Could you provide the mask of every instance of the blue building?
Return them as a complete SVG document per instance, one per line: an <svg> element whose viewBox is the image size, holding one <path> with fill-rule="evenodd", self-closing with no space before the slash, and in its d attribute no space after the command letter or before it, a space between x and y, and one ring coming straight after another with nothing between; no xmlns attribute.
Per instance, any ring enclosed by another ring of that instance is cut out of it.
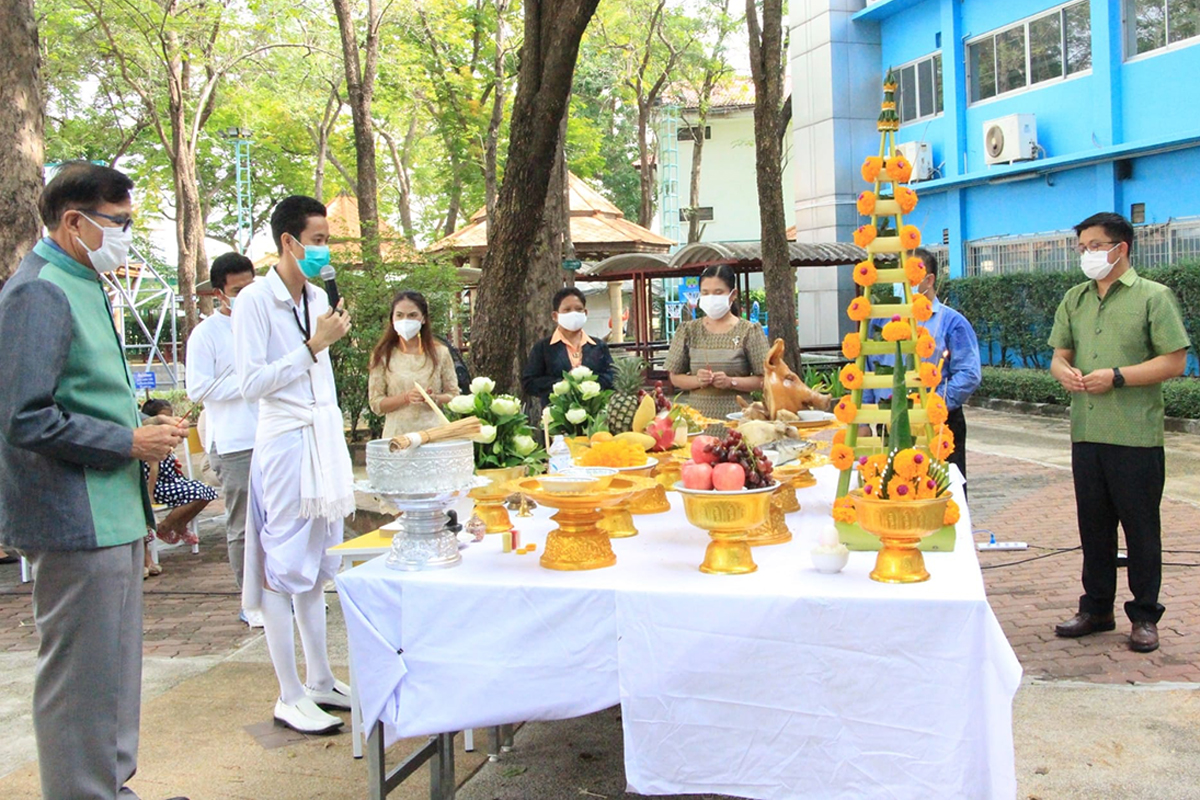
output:
<svg viewBox="0 0 1200 800"><path fill-rule="evenodd" d="M1200 252L1200 205L1189 179L1200 167L1200 79L1200 4L1186 0L1003 0L794 0L790 11L796 168L795 212L800 240L847 241L858 220L853 201L864 185L857 172L862 159L879 147L875 125L884 73L894 67L899 81L900 143L927 150L929 171L916 187L921 201L911 220L922 228L925 243L943 248L952 276L1035 269L1071 269L1075 264L1070 227L1095 211L1119 211L1139 225L1134 263L1161 263ZM812 278L801 290L816 296L833 289ZM852 286L841 285L836 293L844 300Z"/></svg>

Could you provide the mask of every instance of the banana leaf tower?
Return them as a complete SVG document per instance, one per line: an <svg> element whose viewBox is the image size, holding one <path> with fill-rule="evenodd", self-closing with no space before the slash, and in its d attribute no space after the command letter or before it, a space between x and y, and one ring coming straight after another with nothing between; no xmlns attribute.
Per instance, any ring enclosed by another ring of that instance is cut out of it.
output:
<svg viewBox="0 0 1200 800"><path fill-rule="evenodd" d="M896 81L890 69L884 83L884 96L877 125L880 135L879 155L867 157L862 166L862 178L874 187L858 195L858 212L870 220L854 232L855 243L866 250L867 258L853 267L853 279L863 292L849 306L846 313L859 327L843 339L843 354L853 362L841 369L841 382L850 391L835 404L834 413L846 427L835 436L832 459L841 471L836 498L848 495L858 459L887 452L889 443L883 436L859 436L859 425L885 425L890 444L912 437L916 444L944 458L954 447L946 422L945 400L934 391L941 382L941 365L922 360L934 356L935 341L922 324L932 316L932 303L914 290L926 274L923 264L912 252L922 243L919 228L904 222L917 205L917 193L907 186L913 167L896 148L895 135L899 125L895 99ZM837 520L841 541L852 549L878 549L879 541L853 522ZM876 283L901 285L899 302L871 303L872 288ZM863 389L892 389L891 407L863 403ZM922 549L953 549L952 526L924 541ZM867 356L895 355L895 368L868 369ZM896 414L902 402L908 404L907 420ZM888 321L881 328L870 323L875 319ZM838 502L833 513L838 520Z"/></svg>

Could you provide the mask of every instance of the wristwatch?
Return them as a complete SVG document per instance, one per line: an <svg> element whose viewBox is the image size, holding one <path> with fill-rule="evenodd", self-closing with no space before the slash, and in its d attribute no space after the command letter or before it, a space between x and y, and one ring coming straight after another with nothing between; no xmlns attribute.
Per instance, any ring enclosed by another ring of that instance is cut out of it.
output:
<svg viewBox="0 0 1200 800"><path fill-rule="evenodd" d="M737 383L736 378L732 379L731 380L731 384L732 388L737 389Z"/></svg>
<svg viewBox="0 0 1200 800"><path fill-rule="evenodd" d="M1119 368L1113 368L1113 379L1112 383L1114 388L1120 388L1125 387L1126 381Z"/></svg>

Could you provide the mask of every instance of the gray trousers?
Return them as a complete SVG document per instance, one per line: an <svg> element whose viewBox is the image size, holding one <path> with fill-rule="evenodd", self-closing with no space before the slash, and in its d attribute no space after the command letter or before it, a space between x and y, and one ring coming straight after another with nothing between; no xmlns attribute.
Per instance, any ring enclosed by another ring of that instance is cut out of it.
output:
<svg viewBox="0 0 1200 800"><path fill-rule="evenodd" d="M139 731L142 665L143 539L128 544L94 550L26 552L34 571L33 610L40 641L34 682L33 715L43 796L47 800L107 800L137 797L125 784L135 773Z"/></svg>
<svg viewBox="0 0 1200 800"><path fill-rule="evenodd" d="M226 525L228 556L238 588L242 587L246 527L247 521L250 473L253 449L218 455L214 449L209 455L209 461L221 481L227 516Z"/></svg>

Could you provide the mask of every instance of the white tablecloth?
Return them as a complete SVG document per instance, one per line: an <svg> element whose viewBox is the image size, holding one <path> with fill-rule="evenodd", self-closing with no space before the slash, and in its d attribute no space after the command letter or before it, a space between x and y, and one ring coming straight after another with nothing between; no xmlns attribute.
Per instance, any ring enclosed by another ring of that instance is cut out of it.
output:
<svg viewBox="0 0 1200 800"><path fill-rule="evenodd" d="M465 550L461 568L417 573L392 572L378 559L338 576L365 725L382 719L388 739L514 722L571 718L621 703L628 787L643 794L722 793L754 798L1012 798L1016 791L1010 712L1021 670L986 600L965 508L954 552L925 554L931 581L904 587L870 581L874 553L853 553L844 573L825 576L813 570L808 553L829 517L837 472L831 466L817 471L819 486L798 491L803 510L787 516L794 542L754 550L759 572L742 576L712 576L697 571L708 536L687 523L677 494L667 514L635 517L641 536L612 542L619 561L612 569L564 573L540 568L537 554L502 554L497 536ZM527 541L545 542L551 509L538 509L533 518L514 519Z"/></svg>

